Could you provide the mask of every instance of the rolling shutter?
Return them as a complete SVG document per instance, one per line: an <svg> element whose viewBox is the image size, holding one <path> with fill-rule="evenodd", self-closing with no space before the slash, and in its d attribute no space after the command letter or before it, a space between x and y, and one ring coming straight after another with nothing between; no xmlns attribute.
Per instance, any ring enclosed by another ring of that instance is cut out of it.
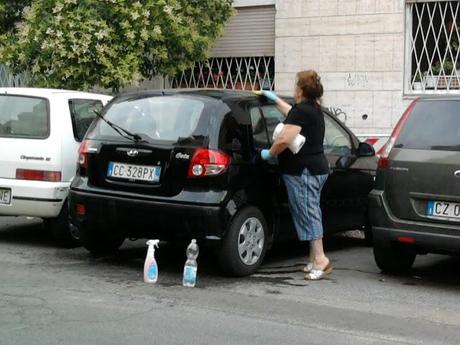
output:
<svg viewBox="0 0 460 345"><path fill-rule="evenodd" d="M211 52L211 57L242 57L265 56L274 56L275 52L275 6L258 6L254 7L236 8L236 14L230 19L225 28L223 36L217 40Z"/></svg>

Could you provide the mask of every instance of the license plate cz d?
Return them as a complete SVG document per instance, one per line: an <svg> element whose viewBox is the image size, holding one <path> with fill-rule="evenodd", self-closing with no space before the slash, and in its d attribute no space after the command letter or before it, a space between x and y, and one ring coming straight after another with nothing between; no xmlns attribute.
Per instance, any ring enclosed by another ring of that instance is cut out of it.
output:
<svg viewBox="0 0 460 345"><path fill-rule="evenodd" d="M148 182L157 183L160 181L161 170L161 166L153 166L135 165L113 162L109 162L107 176L110 177L129 180L133 181L144 181Z"/></svg>
<svg viewBox="0 0 460 345"><path fill-rule="evenodd" d="M427 215L433 217L451 219L460 221L460 203L449 202L435 201L429 201L427 204Z"/></svg>

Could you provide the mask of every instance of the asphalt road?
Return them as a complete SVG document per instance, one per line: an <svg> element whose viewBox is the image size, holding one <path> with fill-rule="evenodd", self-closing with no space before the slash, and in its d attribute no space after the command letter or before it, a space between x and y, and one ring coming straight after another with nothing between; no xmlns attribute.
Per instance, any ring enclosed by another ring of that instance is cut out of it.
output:
<svg viewBox="0 0 460 345"><path fill-rule="evenodd" d="M253 344L458 344L460 333L460 258L431 255L418 257L411 276L395 277L382 275L374 264L371 251L357 236L337 236L327 240L326 247L336 269L329 279L319 282L305 282L300 271L303 265L304 248L295 243L279 245L269 255L260 271L252 277L241 279L220 277L209 251L203 250L199 258L199 281L195 289L181 287L181 276L184 260L184 248L163 244L158 251L159 281L155 286L142 283L143 262L146 250L145 241L126 242L118 254L108 257L93 257L82 248L66 249L56 247L42 228L39 221L21 218L0 218L0 345L57 344Z"/></svg>

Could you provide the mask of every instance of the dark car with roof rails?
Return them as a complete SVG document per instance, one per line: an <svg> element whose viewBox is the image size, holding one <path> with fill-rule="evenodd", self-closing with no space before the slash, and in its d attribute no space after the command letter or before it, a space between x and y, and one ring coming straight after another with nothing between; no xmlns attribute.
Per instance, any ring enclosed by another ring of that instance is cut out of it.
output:
<svg viewBox="0 0 460 345"><path fill-rule="evenodd" d="M95 253L112 251L118 248L126 238L158 238L168 241L187 241L192 238L215 245L218 262L226 274L243 276L255 272L275 239L281 237L294 237L295 233L289 212L287 197L276 162L264 162L259 158L261 149L269 147L274 129L285 118L276 107L264 98L247 91L217 90L166 90L137 92L117 97L106 107L98 120L94 122L81 146L77 174L71 186L70 197L71 223L79 229L83 246ZM368 193L372 188L377 160L372 146L358 140L339 120L325 111L326 131L324 149L333 171L324 189L322 203L326 233L362 228L367 225Z"/></svg>
<svg viewBox="0 0 460 345"><path fill-rule="evenodd" d="M378 163L378 167L375 187L370 194L370 216L374 237L374 255L377 266L386 272L401 272L409 270L413 264L417 254L435 253L460 254L460 96L438 96L417 99L410 104L395 128Z"/></svg>

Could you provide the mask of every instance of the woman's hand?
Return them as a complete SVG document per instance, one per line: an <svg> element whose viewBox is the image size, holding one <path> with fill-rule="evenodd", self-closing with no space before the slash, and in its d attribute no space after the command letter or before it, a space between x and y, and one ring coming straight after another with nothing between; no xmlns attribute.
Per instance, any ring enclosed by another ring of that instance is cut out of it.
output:
<svg viewBox="0 0 460 345"><path fill-rule="evenodd" d="M279 98L275 93L270 91L264 90L261 91L262 95L268 99L276 103Z"/></svg>
<svg viewBox="0 0 460 345"><path fill-rule="evenodd" d="M275 103L280 111L282 112L284 116L287 116L292 107L289 103L286 102L275 94L274 92L265 90L261 90L261 94L269 100Z"/></svg>
<svg viewBox="0 0 460 345"><path fill-rule="evenodd" d="M263 149L260 154L262 159L265 161L270 160L270 159L274 157L273 156L270 151L269 149Z"/></svg>

